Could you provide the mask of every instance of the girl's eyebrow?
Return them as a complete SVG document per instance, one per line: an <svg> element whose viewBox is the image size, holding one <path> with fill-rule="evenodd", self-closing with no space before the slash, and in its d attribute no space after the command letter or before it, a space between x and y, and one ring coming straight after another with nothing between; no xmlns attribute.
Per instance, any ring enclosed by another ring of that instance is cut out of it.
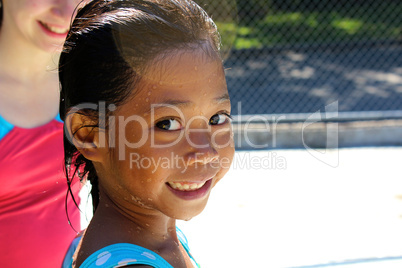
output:
<svg viewBox="0 0 402 268"><path fill-rule="evenodd" d="M163 100L161 103L153 104L149 110L150 111L146 111L149 112L152 110L156 111L155 110L168 107L170 106L174 106L180 108L184 108L192 105L194 103L191 101L187 100L167 99L168 100ZM230 101L229 95L228 93L224 93L224 94L216 98L214 98L214 102L218 104L219 104Z"/></svg>
<svg viewBox="0 0 402 268"><path fill-rule="evenodd" d="M215 101L219 104L223 102L230 101L230 98L228 93L226 93L221 96L217 98L215 98Z"/></svg>
<svg viewBox="0 0 402 268"><path fill-rule="evenodd" d="M183 107L189 106L193 103L190 101L184 100L168 99L167 100L163 100L162 102L154 104L153 105L154 108L160 108L172 106L181 107Z"/></svg>
<svg viewBox="0 0 402 268"><path fill-rule="evenodd" d="M180 100L170 99L172 100L167 99L169 100L165 100L161 103L157 105L162 105L162 106L166 104L166 105L179 106L187 106L193 103L190 101L184 100ZM220 103L231 100L230 99L228 93L224 93L224 94L216 98L214 98L214 101L219 104Z"/></svg>
<svg viewBox="0 0 402 268"><path fill-rule="evenodd" d="M178 108L182 107L181 108L190 106L193 103L190 101L182 100L170 99L166 99L168 100L164 100L161 102L150 105L150 108L145 112L148 113L153 112L160 109L172 107L173 106Z"/></svg>

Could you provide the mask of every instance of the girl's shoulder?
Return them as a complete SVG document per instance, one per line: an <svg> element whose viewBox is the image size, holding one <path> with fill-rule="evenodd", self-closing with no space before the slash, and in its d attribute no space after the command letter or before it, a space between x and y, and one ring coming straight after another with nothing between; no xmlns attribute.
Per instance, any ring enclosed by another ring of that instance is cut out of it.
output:
<svg viewBox="0 0 402 268"><path fill-rule="evenodd" d="M103 248L97 251L88 257L80 267L81 268L110 267L121 267L135 265L146 265L158 268L173 268L169 263L156 253L150 250L137 245L125 243L118 243ZM74 258L73 255L75 250L79 247L79 243L83 236L79 236L73 241L67 254L62 267L65 268L75 267L72 264ZM180 242L183 246L191 259L195 267L200 267L195 261L190 252L187 239L183 232L176 226L177 235Z"/></svg>

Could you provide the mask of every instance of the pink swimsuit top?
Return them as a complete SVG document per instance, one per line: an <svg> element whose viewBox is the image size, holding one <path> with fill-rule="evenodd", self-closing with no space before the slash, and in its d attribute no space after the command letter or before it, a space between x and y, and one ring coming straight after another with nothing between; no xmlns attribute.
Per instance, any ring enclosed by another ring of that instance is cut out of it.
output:
<svg viewBox="0 0 402 268"><path fill-rule="evenodd" d="M0 117L0 267L33 267L50 268L61 267L64 255L76 234L68 223L65 208L65 203L67 191L67 184L63 169L63 143L62 138L63 124L55 119L44 125L30 129L19 128L10 124ZM68 203L68 211L71 223L76 230L80 231L80 217L79 212L69 196ZM72 188L78 203L79 182Z"/></svg>

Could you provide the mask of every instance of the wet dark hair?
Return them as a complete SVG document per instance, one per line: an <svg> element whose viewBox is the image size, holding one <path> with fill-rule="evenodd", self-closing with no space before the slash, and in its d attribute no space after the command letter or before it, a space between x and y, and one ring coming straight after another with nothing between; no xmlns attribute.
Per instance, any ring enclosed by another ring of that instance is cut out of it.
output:
<svg viewBox="0 0 402 268"><path fill-rule="evenodd" d="M71 108L84 103L96 104L93 109L81 109L80 113L92 118L93 124L82 126L97 128L101 127L99 103L103 102L106 108L111 104L118 106L124 103L136 88L147 65L157 58L177 49L192 49L196 46L204 49L212 57L219 57L220 38L215 25L202 8L192 1L186 0L94 0L79 10L68 34L59 62L59 77L61 89L60 104L60 116L64 121L67 114ZM92 186L91 194L95 212L99 199L98 178L92 162L84 157L69 140L67 129L64 129L64 144L66 175L70 194L72 181L78 177L88 179ZM109 111L104 116L108 116L113 113Z"/></svg>
<svg viewBox="0 0 402 268"><path fill-rule="evenodd" d="M3 15L3 5L2 0L0 0L0 29L2 25Z"/></svg>

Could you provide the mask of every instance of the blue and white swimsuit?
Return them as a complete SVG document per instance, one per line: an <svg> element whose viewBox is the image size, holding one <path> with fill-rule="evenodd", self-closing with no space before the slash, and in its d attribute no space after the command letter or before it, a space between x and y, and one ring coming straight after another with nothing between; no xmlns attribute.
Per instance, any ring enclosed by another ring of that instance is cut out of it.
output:
<svg viewBox="0 0 402 268"><path fill-rule="evenodd" d="M169 263L156 253L148 249L133 244L123 243L118 243L103 248L97 251L88 257L80 267L81 268L112 268L121 267L138 264L139 265L148 265L157 268L173 268ZM176 228L179 241L183 246L192 261L194 267L200 267L195 261L190 252L187 239L179 228ZM72 262L72 258L65 260L63 268L71 267ZM79 241L74 241L75 245L77 245ZM72 256L70 252L69 256Z"/></svg>

